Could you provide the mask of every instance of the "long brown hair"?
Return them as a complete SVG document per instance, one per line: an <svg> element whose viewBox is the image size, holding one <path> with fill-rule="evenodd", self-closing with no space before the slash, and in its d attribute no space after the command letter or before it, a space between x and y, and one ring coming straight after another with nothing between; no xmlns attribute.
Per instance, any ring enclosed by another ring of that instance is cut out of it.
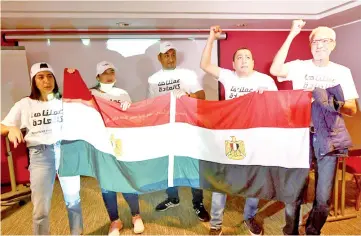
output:
<svg viewBox="0 0 361 236"><path fill-rule="evenodd" d="M31 83L31 93L29 97L30 98L34 100L40 100L41 95L40 91L36 85L36 83L35 79L36 75L34 76L33 77ZM62 96L59 91L59 87L58 87L56 79L54 75L53 74L54 80L54 87L53 91L55 98L60 99Z"/></svg>

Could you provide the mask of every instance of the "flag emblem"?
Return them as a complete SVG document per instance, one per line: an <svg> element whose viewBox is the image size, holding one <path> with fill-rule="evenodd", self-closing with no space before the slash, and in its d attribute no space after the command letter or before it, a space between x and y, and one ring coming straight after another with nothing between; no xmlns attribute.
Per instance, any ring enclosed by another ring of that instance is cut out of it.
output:
<svg viewBox="0 0 361 236"><path fill-rule="evenodd" d="M110 139L113 149L114 152L116 157L120 157L122 154L122 144L121 139L117 139L113 136L115 135L113 133L110 138Z"/></svg>
<svg viewBox="0 0 361 236"><path fill-rule="evenodd" d="M231 140L226 140L225 143L225 153L228 158L234 160L242 160L246 157L246 153L244 141L240 140L237 140L235 136L231 136Z"/></svg>

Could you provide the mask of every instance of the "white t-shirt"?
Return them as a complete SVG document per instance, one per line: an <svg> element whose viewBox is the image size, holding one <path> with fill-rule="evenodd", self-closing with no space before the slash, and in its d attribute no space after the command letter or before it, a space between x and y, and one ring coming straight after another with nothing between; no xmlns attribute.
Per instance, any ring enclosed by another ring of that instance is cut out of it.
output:
<svg viewBox="0 0 361 236"><path fill-rule="evenodd" d="M255 91L260 88L264 90L274 91L278 90L276 85L273 79L269 76L265 74L255 71L247 78L242 78L238 77L236 73L230 70L221 68L219 76L219 81L223 84L225 92L225 99L227 100L235 98Z"/></svg>
<svg viewBox="0 0 361 236"><path fill-rule="evenodd" d="M344 66L331 62L327 66L323 67L319 67L315 65L311 60L295 60L285 64L288 68L288 74L287 78L278 77L278 81L282 82L283 81L289 80L293 82L293 89L297 90L300 89L307 89L311 90L316 87L324 89L335 86L339 84L343 91L345 100L356 99L359 97L352 76L350 69Z"/></svg>
<svg viewBox="0 0 361 236"><path fill-rule="evenodd" d="M113 87L108 93L105 93L100 91L96 89L90 89L91 93L95 96L103 98L109 101L113 101L119 103L126 101L130 103L131 103L131 99L129 95L125 90L118 88Z"/></svg>
<svg viewBox="0 0 361 236"><path fill-rule="evenodd" d="M147 98L151 98L163 95L174 90L180 89L188 93L194 93L199 91L203 89L198 80L197 75L194 71L186 69L177 68L173 70L161 70L152 75L148 80L148 93Z"/></svg>
<svg viewBox="0 0 361 236"><path fill-rule="evenodd" d="M26 142L28 147L40 145L42 144L49 145L53 144L61 140L61 130L63 119L63 114L62 99L55 99L46 102L37 100L30 99L29 97L26 97L17 102L11 109L9 113L1 123L7 126L15 126L21 129L26 128L26 134L24 138Z"/></svg>

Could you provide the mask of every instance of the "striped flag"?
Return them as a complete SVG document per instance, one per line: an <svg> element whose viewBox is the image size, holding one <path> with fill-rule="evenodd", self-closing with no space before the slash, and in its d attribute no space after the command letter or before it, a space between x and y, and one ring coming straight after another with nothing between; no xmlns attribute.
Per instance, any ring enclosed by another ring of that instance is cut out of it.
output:
<svg viewBox="0 0 361 236"><path fill-rule="evenodd" d="M237 195L289 202L295 201L300 194L309 171L309 130L311 106L311 93L302 91L285 91L257 93L251 93L235 99L223 101L207 101L184 97L176 99L172 93L135 103L125 112L121 111L119 104L92 96L77 70L72 75L65 71L64 76L63 112L63 136L59 174L63 176L83 175L97 178L101 187L112 191L128 193L145 193L161 190L171 186L186 186Z"/></svg>

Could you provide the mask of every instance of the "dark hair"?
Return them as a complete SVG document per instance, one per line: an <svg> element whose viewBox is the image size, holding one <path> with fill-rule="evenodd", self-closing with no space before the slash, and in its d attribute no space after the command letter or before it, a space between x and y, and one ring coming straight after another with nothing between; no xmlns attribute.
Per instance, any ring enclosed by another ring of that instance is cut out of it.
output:
<svg viewBox="0 0 361 236"><path fill-rule="evenodd" d="M98 90L100 88L100 84L99 80L97 80L96 85L90 88L90 89L94 89ZM99 73L96 77L97 78L101 77L100 76Z"/></svg>
<svg viewBox="0 0 361 236"><path fill-rule="evenodd" d="M97 89L97 91L100 87L100 83L97 79L97 81L96 85L90 88L91 89ZM98 75L95 77L97 78L100 76ZM115 87L115 84L112 86Z"/></svg>
<svg viewBox="0 0 361 236"><path fill-rule="evenodd" d="M100 88L100 84L99 83L94 86L89 89L94 89L98 90Z"/></svg>
<svg viewBox="0 0 361 236"><path fill-rule="evenodd" d="M253 58L253 55L250 49L246 47L242 47L240 48L239 48L234 52L233 57L233 63L235 61L235 57L238 51L243 50L247 50L251 52Z"/></svg>
<svg viewBox="0 0 361 236"><path fill-rule="evenodd" d="M36 85L35 79L36 75L34 75L31 82L31 93L29 97L34 100L40 100L41 95L40 91ZM54 80L54 87L53 91L55 98L60 99L62 96L59 90L55 76L53 74ZM40 68L48 68L48 67L46 63L42 63L41 65L40 63Z"/></svg>
<svg viewBox="0 0 361 236"><path fill-rule="evenodd" d="M98 80L96 84L96 85L90 88L91 89L99 89L100 88L100 84ZM97 77L98 77L98 76L97 75Z"/></svg>

